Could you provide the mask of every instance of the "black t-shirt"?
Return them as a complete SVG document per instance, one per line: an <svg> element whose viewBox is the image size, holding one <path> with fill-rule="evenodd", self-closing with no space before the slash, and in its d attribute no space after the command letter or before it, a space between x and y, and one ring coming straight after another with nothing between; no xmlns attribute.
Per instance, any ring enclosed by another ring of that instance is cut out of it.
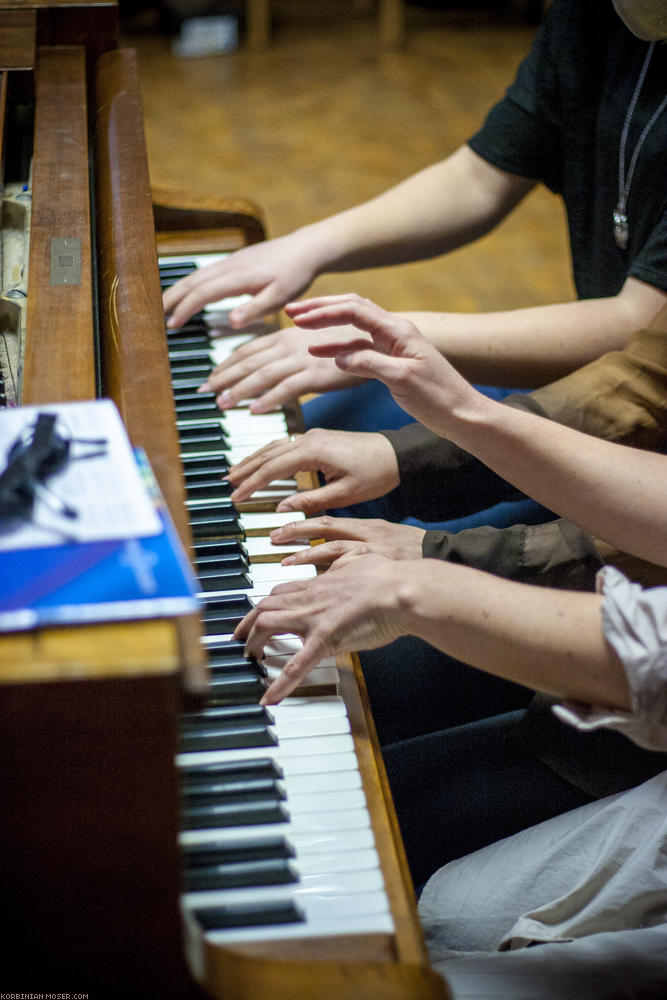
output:
<svg viewBox="0 0 667 1000"><path fill-rule="evenodd" d="M667 291L667 108L662 112L641 145L632 178L627 205L629 240L626 250L619 249L614 241L612 216L619 198L619 149L623 128L649 45L633 36L616 14L611 0L555 0L529 52L504 98L490 112L481 130L468 143L479 156L504 170L541 181L563 197L568 217L575 284L580 299L616 295L629 275ZM656 44L631 120L625 151L626 178L638 139L667 92L667 45Z"/></svg>

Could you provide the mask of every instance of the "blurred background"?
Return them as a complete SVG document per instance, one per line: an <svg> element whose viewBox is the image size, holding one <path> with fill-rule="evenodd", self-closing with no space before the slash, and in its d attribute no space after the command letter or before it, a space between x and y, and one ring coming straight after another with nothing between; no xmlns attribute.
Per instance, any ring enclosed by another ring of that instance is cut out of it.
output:
<svg viewBox="0 0 667 1000"><path fill-rule="evenodd" d="M276 236L366 199L452 151L476 130L491 105L502 95L535 34L546 4L516 0L404 3L404 43L394 51L383 45L379 25L379 0L270 0L270 34L263 48L250 47L245 0L162 0L158 2L121 0L122 44L138 49L151 181L156 186L193 190L201 195L241 196L255 201L264 213L269 236ZM543 188L533 192L515 214L488 237L445 258L393 268L322 277L313 286L315 292L357 291L389 309L497 310L573 298L564 216L558 199Z"/></svg>

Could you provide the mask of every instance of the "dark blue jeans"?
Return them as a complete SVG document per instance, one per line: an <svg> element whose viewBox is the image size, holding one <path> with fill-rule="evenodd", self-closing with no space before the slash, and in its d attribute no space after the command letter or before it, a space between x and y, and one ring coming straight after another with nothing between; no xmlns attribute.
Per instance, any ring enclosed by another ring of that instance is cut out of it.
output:
<svg viewBox="0 0 667 1000"><path fill-rule="evenodd" d="M414 637L404 637L381 649L360 653L370 702L414 883L418 887L441 865L544 820L603 796L628 789L667 768L667 754L653 753L636 746L619 733L605 730L584 734L558 721L548 706L535 703L533 691L460 663Z"/></svg>

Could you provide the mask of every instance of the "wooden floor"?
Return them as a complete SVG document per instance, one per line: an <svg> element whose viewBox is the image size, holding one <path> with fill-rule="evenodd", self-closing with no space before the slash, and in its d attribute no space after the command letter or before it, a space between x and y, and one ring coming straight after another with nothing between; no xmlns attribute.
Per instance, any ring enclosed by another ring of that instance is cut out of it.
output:
<svg viewBox="0 0 667 1000"><path fill-rule="evenodd" d="M536 29L519 21L479 11L408 9L408 45L400 54L378 51L375 19L352 14L351 3L292 3L273 4L278 10L271 49L259 53L241 49L231 54L187 59L172 57L168 37L144 27L125 28L123 42L138 49L152 183L253 198L264 210L270 235L277 235L368 198L454 149L472 133L493 101L502 94ZM317 292L356 291L391 309L495 310L568 299L573 296L563 214L558 199L542 188L493 234L473 246L439 260L348 275L324 276L313 285Z"/></svg>

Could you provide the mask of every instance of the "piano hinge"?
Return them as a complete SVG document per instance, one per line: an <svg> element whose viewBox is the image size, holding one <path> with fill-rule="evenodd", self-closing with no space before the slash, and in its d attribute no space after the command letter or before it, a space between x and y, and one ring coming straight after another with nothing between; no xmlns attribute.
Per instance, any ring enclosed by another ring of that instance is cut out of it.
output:
<svg viewBox="0 0 667 1000"><path fill-rule="evenodd" d="M51 245L50 285L81 285L81 238L69 238L51 238Z"/></svg>

